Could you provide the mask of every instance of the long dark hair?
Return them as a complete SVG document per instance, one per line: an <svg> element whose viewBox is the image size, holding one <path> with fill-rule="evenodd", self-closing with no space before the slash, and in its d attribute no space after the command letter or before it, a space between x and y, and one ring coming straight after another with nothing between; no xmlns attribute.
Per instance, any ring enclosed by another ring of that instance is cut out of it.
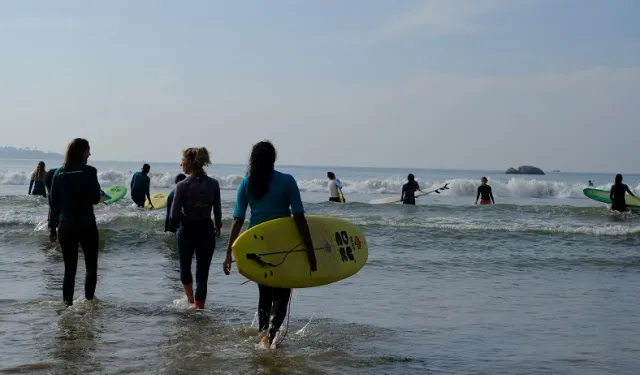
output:
<svg viewBox="0 0 640 375"><path fill-rule="evenodd" d="M617 174L615 177L615 181L614 179L615 185L619 185L622 184L623 178L621 174Z"/></svg>
<svg viewBox="0 0 640 375"><path fill-rule="evenodd" d="M84 162L83 158L85 153L89 147L89 143L86 139L80 138L75 138L68 144L63 163L65 166L69 164L83 164Z"/></svg>
<svg viewBox="0 0 640 375"><path fill-rule="evenodd" d="M268 141L262 141L253 146L250 158L248 171L249 183L248 189L251 196L254 200L260 200L268 191L269 184L274 170L274 166L277 156L276 148Z"/></svg>

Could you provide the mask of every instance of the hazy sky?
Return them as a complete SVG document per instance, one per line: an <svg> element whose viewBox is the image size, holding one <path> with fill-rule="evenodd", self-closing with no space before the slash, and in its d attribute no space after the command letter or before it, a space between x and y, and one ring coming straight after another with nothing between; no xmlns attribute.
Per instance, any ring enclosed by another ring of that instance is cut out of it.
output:
<svg viewBox="0 0 640 375"><path fill-rule="evenodd" d="M89 138L94 159L178 161L183 147L205 145L219 163L245 163L252 144L263 139L271 139L279 150L279 162L293 164L501 169L529 163L546 169L640 172L637 158L640 139L640 0L259 0L195 1L127 0L87 1L16 0L0 2L0 144L62 152L71 137Z"/></svg>

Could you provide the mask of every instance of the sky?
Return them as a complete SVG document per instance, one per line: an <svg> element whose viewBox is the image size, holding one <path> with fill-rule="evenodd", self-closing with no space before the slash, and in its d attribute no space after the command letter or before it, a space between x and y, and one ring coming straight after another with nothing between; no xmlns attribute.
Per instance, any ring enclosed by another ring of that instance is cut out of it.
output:
<svg viewBox="0 0 640 375"><path fill-rule="evenodd" d="M94 160L163 161L179 160L182 148L206 145L216 163L245 163L253 143L267 138L277 147L281 164L305 165L482 169L497 170L524 164L566 171L640 172L640 164L635 161L640 137L640 22L640 1L634 0L232 0L111 0L107 1L65 0L24 0L0 2L0 145L64 152L68 140L81 136L90 140Z"/></svg>

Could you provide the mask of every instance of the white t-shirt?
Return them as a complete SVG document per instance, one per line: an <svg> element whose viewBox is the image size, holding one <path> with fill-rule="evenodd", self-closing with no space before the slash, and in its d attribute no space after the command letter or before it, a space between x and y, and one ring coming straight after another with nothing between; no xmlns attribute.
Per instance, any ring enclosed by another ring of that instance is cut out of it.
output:
<svg viewBox="0 0 640 375"><path fill-rule="evenodd" d="M328 187L330 191L330 197L334 198L338 198L339 196L339 186L340 186L336 180L330 180L328 184Z"/></svg>

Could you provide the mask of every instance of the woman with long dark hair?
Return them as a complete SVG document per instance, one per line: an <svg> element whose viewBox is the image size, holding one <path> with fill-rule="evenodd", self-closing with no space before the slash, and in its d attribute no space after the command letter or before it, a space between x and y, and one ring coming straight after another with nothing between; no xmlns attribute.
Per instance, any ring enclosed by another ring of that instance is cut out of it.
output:
<svg viewBox="0 0 640 375"><path fill-rule="evenodd" d="M50 208L51 212L49 224L52 242L58 239L62 250L65 267L63 286L63 301L68 306L73 305L73 299L78 257L78 249L81 245L84 255L86 268L85 295L87 300L93 299L97 281L97 269L99 236L92 205L99 204L101 197L101 191L97 176L97 169L86 164L90 155L90 145L86 139L75 138L68 145L62 167L57 169L53 176L50 198Z"/></svg>
<svg viewBox="0 0 640 375"><path fill-rule="evenodd" d="M48 196L45 190L45 186L46 170L44 161L40 161L37 166L36 169L32 172L28 192L29 195L33 195Z"/></svg>
<svg viewBox="0 0 640 375"><path fill-rule="evenodd" d="M215 248L217 238L219 238L222 225L221 216L221 203L219 182L205 174L204 167L211 164L207 148L188 148L183 151L182 168L187 177L176 184L171 209L171 217L172 225L177 228L177 239L181 281L188 301L198 309L204 309L207 294L207 286L210 266ZM193 288L193 277L191 268L194 252L196 256L196 289L194 295ZM213 211L214 221L211 217Z"/></svg>
<svg viewBox="0 0 640 375"><path fill-rule="evenodd" d="M244 223L247 207L252 208L248 228L270 220L286 217L293 216L308 253L312 272L316 270L316 262L313 246L304 212L299 189L295 180L291 175L282 173L274 169L276 158L276 151L273 145L267 140L254 145L251 153L248 174L241 183L237 191L237 197L233 217L233 222L230 232L223 270L226 275L230 274L232 259L232 245L237 238ZM259 294L258 312L260 332L265 334L262 339L263 343L271 345L287 314L287 308L291 293L291 288L274 288L258 284ZM271 310L275 313L269 329L269 321Z"/></svg>
<svg viewBox="0 0 640 375"><path fill-rule="evenodd" d="M627 210L626 203L625 194L628 193L632 196L634 195L629 188L628 185L622 183L623 177L620 173L615 176L614 184L611 188L610 193L610 198L612 202L611 209L616 211L623 212Z"/></svg>

